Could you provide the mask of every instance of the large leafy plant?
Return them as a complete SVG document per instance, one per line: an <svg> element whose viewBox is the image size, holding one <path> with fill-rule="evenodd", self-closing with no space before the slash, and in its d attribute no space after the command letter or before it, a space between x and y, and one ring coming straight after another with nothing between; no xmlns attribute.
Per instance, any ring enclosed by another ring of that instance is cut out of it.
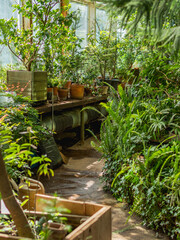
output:
<svg viewBox="0 0 180 240"><path fill-rule="evenodd" d="M70 41L71 41L67 49L67 50L63 56L64 56L61 60L61 64L62 70L61 68L62 78L63 78L67 80L74 81L72 82L82 83L83 77L83 65L84 63L83 52L81 44L83 40L77 36L76 37L76 32L79 27L80 17L80 11L76 10L78 11L72 13L74 17L73 18L72 24L71 27L71 33L72 33Z"/></svg>
<svg viewBox="0 0 180 240"><path fill-rule="evenodd" d="M29 26L25 30L22 26L19 30L17 23L17 19L12 18L8 20L4 19L0 19L1 39L0 43L5 45L9 47L10 51L20 60L27 70L31 70L37 61L44 60L47 56L46 65L46 70L49 70L52 63L50 61L50 55L53 62L56 57L57 50L62 51L62 45L65 46L64 41L68 41L68 27L71 23L71 16L66 17L63 15L59 5L59 0L47 0L43 1L39 0L34 1L29 0L22 2L22 5L15 5L14 7L23 18L25 22L29 22Z"/></svg>
<svg viewBox="0 0 180 240"><path fill-rule="evenodd" d="M31 166L35 164L40 164L41 168L37 171L41 175L43 174L48 175L53 174L53 172L49 169L51 160L45 156L41 156L38 152L38 148L39 142L50 137L51 133L48 129L42 126L41 125L38 115L38 112L31 106L30 102L27 102L27 99L17 95L18 96L11 95L7 92L6 97L10 100L6 107L0 104L0 118L3 118L3 122L1 125L1 141L3 152L4 158L7 164L7 168L10 175L16 180L21 178L21 174L27 176L27 175L31 176L32 172ZM10 136L9 140L3 140L6 136Z"/></svg>
<svg viewBox="0 0 180 240"><path fill-rule="evenodd" d="M178 0L171 0L167 1L161 0L148 0L144 1L138 0L137 1L131 0L125 1L127 0L100 0L107 4L112 10L113 6L119 14L123 15L122 24L125 27L130 19L131 20L133 14L135 14L135 18L133 23L130 28L129 32L134 32L138 29L139 25L138 25L140 21L144 22L143 27L145 30L146 35L147 33L147 29L150 37L152 33L158 43L167 43L172 42L176 54L178 54L180 47L180 42L179 27L180 29L179 14L180 6Z"/></svg>
<svg viewBox="0 0 180 240"><path fill-rule="evenodd" d="M96 63L98 70L99 74L104 81L107 76L111 79L115 77L116 77L117 63L117 58L119 45L119 41L113 30L112 25L109 31L100 31L99 39L95 39L94 34L95 33L90 34L88 38L89 42L88 46L86 47L85 52L88 57L89 54L89 57L93 63Z"/></svg>
<svg viewBox="0 0 180 240"><path fill-rule="evenodd" d="M155 87L148 79L144 79L137 84L127 88L124 91L120 85L117 92L112 89L112 95L107 103L102 104L108 113L108 115L101 126L100 139L99 145L95 145L96 149L102 153L102 157L105 159L105 163L101 180L104 182L106 189L111 191L117 199L121 201L125 200L132 205L132 213L135 212L142 216L145 224L158 230L160 228L170 236L175 239L179 234L178 226L179 216L179 181L180 174L179 143L178 139L180 134L179 125L180 114L179 107L178 90L175 89L171 90L172 97L168 96L163 85L159 88Z"/></svg>

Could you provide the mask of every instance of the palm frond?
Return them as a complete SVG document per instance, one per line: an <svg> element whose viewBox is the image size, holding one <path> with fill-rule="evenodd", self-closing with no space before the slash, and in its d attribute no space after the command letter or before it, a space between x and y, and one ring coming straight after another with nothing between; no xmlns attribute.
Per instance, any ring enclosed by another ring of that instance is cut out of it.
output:
<svg viewBox="0 0 180 240"><path fill-rule="evenodd" d="M123 0L99 0L103 2L112 9L113 6L120 14L123 14L122 22L122 26L126 26L128 21L131 17L134 12L136 15L134 21L128 33L134 31L138 28L138 24L140 21L145 19L146 23L145 26L145 30L150 29L148 30L155 29L154 34L158 43L162 43L166 44L173 41L173 45L175 52L179 52L180 48L180 1L178 0L127 0L129 1Z"/></svg>

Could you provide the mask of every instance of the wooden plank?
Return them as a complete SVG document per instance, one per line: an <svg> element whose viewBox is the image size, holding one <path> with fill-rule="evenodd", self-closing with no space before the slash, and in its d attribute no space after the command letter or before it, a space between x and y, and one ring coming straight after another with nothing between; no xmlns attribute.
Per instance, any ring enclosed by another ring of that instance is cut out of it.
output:
<svg viewBox="0 0 180 240"><path fill-rule="evenodd" d="M105 211L103 215L101 215L101 216L98 221L99 221L99 236L98 240L111 240L112 238L112 226L111 211L111 207L106 208L106 213Z"/></svg>
<svg viewBox="0 0 180 240"><path fill-rule="evenodd" d="M9 80L7 84L8 88L9 88L16 91L22 91L23 88L23 92L26 91L31 91L31 82L29 81L19 81L18 79L18 82L15 78L15 80Z"/></svg>
<svg viewBox="0 0 180 240"><path fill-rule="evenodd" d="M62 217L67 218L67 223L73 226L73 227L77 227L83 222L81 221L85 221L90 217L82 215L67 214L63 213L59 213L58 216L58 217ZM26 211L24 211L27 216L29 216L34 217L34 216L38 219L44 216L48 218L50 214L51 213L45 212L41 212L25 210Z"/></svg>
<svg viewBox="0 0 180 240"><path fill-rule="evenodd" d="M18 240L16 239L21 240L32 240L30 238L26 238L20 237L17 236L17 237L6 234L1 234L0 232L0 240L2 239L15 240L15 239Z"/></svg>
<svg viewBox="0 0 180 240"><path fill-rule="evenodd" d="M8 70L7 73L7 79L16 79L20 81L20 80L24 81L23 80L27 81L32 80L32 72L28 71L18 70L20 71L16 70L18 71L14 70Z"/></svg>
<svg viewBox="0 0 180 240"><path fill-rule="evenodd" d="M27 71L7 71L7 81L8 87L12 88L14 85L14 89L18 91L18 92L22 92L23 97L24 96L27 96L31 98L31 100L36 101L42 101L47 100L47 73L43 71L37 71L33 72ZM21 90L24 89L23 91Z"/></svg>
<svg viewBox="0 0 180 240"><path fill-rule="evenodd" d="M71 212L71 214L82 215L86 216L85 213L85 203L79 201L75 201L67 200L57 197L50 196L46 195L42 195L38 194L36 196L36 211L43 211L44 208L48 205L48 201L54 202L55 203L55 207L61 207L69 209ZM43 198L43 202L42 200Z"/></svg>
<svg viewBox="0 0 180 240"><path fill-rule="evenodd" d="M96 204L89 203L85 203L85 213L87 216L91 216L98 211L104 207L104 205Z"/></svg>
<svg viewBox="0 0 180 240"><path fill-rule="evenodd" d="M66 236L65 240L77 240L81 239L82 240L86 240L88 236L91 240L111 240L112 237L111 236L112 227L111 222L111 207L106 207L106 206L104 207L98 211L92 216L72 232ZM78 237L81 236L81 238ZM105 215L105 220L104 218ZM102 225L104 224L105 226Z"/></svg>
<svg viewBox="0 0 180 240"><path fill-rule="evenodd" d="M45 89L47 92L47 83L46 82L38 81L34 80L36 81L32 82L32 87L35 91Z"/></svg>
<svg viewBox="0 0 180 240"><path fill-rule="evenodd" d="M73 99L69 99L66 101L56 103L55 102L53 106L54 110L55 111L61 111L65 109L68 109L81 106L85 106L91 104L96 103L107 100L107 96L102 96L100 97L84 97L84 99L80 100ZM47 104L40 106L36 107L39 113L48 113L52 111L52 104L48 103Z"/></svg>

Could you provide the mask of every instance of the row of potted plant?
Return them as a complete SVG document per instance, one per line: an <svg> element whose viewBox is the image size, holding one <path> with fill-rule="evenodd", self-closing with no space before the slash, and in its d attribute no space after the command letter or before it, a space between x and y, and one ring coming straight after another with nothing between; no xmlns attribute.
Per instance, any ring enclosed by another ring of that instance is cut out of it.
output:
<svg viewBox="0 0 180 240"><path fill-rule="evenodd" d="M0 32L2 36L0 43L9 47L10 51L17 57L27 71L9 71L7 75L7 81L8 85L19 84L24 91L23 94L30 97L34 101L46 101L47 97L46 87L53 87L59 85L59 92L63 92L60 88L64 88L65 83L69 80L74 83L82 83L95 95L99 94L99 88L96 86L102 85L102 82L116 79L114 83L121 81L127 82L131 80L133 74L132 69L132 65L138 53L130 50L132 49L127 47L135 44L130 37L128 40L123 40L117 37L112 28L114 20L111 18L109 31L100 31L99 38L95 39L93 33L89 34L88 39L88 46L82 50L81 45L82 40L75 35L79 19L78 13L70 12L67 6L63 11L68 11L68 15L64 16L61 9L55 7L59 1L51 0L43 1L37 0L35 5L31 0L27 0L23 5L16 5L15 10L27 21L34 20L28 29L18 29L16 19L12 18L10 20L0 19ZM102 81L96 81L96 85L92 83L99 77Z"/></svg>
<svg viewBox="0 0 180 240"><path fill-rule="evenodd" d="M85 83L77 84L78 83L73 83L70 81L66 81L62 86L62 83L57 81L57 83L53 85L48 85L51 86L47 88L47 96L48 100L52 100L52 97L54 101L59 100L67 100L68 98L73 99L83 99L84 96L91 96L102 95L106 95L108 91L108 87L107 85L103 85L103 82L99 84L95 81L94 82L91 86Z"/></svg>

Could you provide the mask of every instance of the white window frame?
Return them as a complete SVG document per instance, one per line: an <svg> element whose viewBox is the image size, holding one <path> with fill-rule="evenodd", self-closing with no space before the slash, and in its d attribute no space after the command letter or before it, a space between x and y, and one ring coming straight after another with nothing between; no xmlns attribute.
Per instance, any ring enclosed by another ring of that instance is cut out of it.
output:
<svg viewBox="0 0 180 240"><path fill-rule="evenodd" d="M88 25L87 32L88 34L92 32L90 31L94 31L95 34L96 32L96 3L94 2L89 1L91 0L71 0L71 2L73 2L83 4L87 6L88 8L88 12L87 27Z"/></svg>

